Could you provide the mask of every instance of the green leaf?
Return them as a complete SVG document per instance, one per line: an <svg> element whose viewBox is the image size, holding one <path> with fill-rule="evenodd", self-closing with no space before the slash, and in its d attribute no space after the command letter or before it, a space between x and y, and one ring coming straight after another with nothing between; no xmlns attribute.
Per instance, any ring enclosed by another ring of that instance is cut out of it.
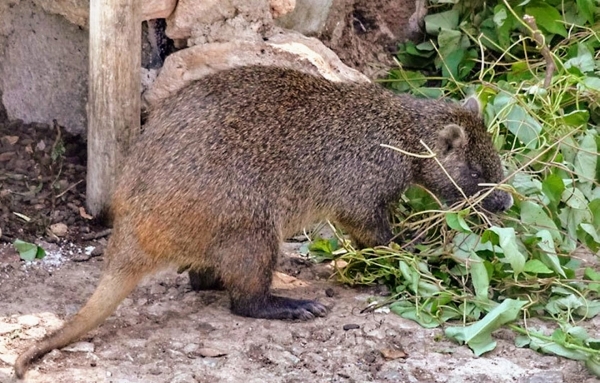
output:
<svg viewBox="0 0 600 383"><path fill-rule="evenodd" d="M595 0L576 0L577 6L579 12L586 20L590 25L593 25L595 20L594 16L596 9L596 5L594 1Z"/></svg>
<svg viewBox="0 0 600 383"><path fill-rule="evenodd" d="M503 48L508 48L511 42L510 38L511 36L511 31L514 27L515 19L513 15L507 9L503 4L499 4L494 7L494 14L493 19L495 26L495 30L499 45Z"/></svg>
<svg viewBox="0 0 600 383"><path fill-rule="evenodd" d="M450 47L446 48L447 52L442 56L444 57L443 64L441 65L442 73L442 77L447 78L460 79L459 72L459 67L463 60L465 56L465 51L457 47L452 47L453 43ZM441 49L441 43L440 45L440 51ZM442 36L440 33L440 38ZM460 38L458 42L460 43Z"/></svg>
<svg viewBox="0 0 600 383"><path fill-rule="evenodd" d="M542 190L545 195L549 198L553 206L556 206L560 203L562 194L565 188L564 183L562 179L559 175L552 173L542 181Z"/></svg>
<svg viewBox="0 0 600 383"><path fill-rule="evenodd" d="M540 230L544 229L550 232L554 241L561 243L562 241L562 237L554 221L550 218L542 207L533 201L523 201L520 206L520 213L522 222L526 225L530 225Z"/></svg>
<svg viewBox="0 0 600 383"><path fill-rule="evenodd" d="M579 43L577 46L577 56L572 58L568 60L564 63L565 68L567 69L575 67L582 73L594 72L595 68L595 64L593 55L587 46L583 43Z"/></svg>
<svg viewBox="0 0 600 383"><path fill-rule="evenodd" d="M457 29L459 22L459 11L455 9L449 11L433 14L425 16L424 20L427 33L433 35L438 35L442 29L450 30Z"/></svg>
<svg viewBox="0 0 600 383"><path fill-rule="evenodd" d="M311 242L309 243L305 249L301 249L301 252L310 253L313 257L315 262L319 263L324 261L331 260L335 258L335 251L340 248L337 238L323 239L325 238L316 238Z"/></svg>
<svg viewBox="0 0 600 383"><path fill-rule="evenodd" d="M469 234L460 234L455 237L453 242L455 246L453 250L453 255L461 264L465 266L470 276L475 292L475 294L479 301L486 302L490 299L488 298L491 276L483 260L474 252L484 247L480 239L477 235L471 233Z"/></svg>
<svg viewBox="0 0 600 383"><path fill-rule="evenodd" d="M427 80L425 76L422 73L413 71L406 71L402 69L398 69L400 70L395 70L390 73L390 79L388 83L392 89L404 93L410 91L411 89L419 87L425 84Z"/></svg>
<svg viewBox="0 0 600 383"><path fill-rule="evenodd" d="M516 234L514 228L500 228L495 226L487 229L497 234L499 238L499 242L498 244L502 249L505 257L510 264L513 270L515 278L523 272L526 260L526 256L518 249Z"/></svg>
<svg viewBox="0 0 600 383"><path fill-rule="evenodd" d="M581 138L579 149L576 155L574 163L574 169L579 177L579 182L593 182L595 177L597 162L599 154L597 151L596 139L596 135L589 132Z"/></svg>
<svg viewBox="0 0 600 383"><path fill-rule="evenodd" d="M411 208L417 212L421 211L437 209L440 207L439 203L426 191L422 187L416 186L411 186L405 191L404 195L408 200L408 204Z"/></svg>
<svg viewBox="0 0 600 383"><path fill-rule="evenodd" d="M468 326L462 327L448 327L445 331L446 336L461 343L466 343L474 352L478 356L494 349L496 344L491 335L492 333L506 323L514 321L518 316L521 309L527 302L518 300L506 299L499 305L488 313L484 318L477 322Z"/></svg>
<svg viewBox="0 0 600 383"><path fill-rule="evenodd" d="M446 214L446 221L449 227L459 232L468 233L472 232L470 228L466 222L463 218L464 214L451 212Z"/></svg>
<svg viewBox="0 0 600 383"><path fill-rule="evenodd" d="M506 7L502 5L497 5L494 9L494 13L493 20L495 24L499 27L500 27L504 24L507 19L508 15Z"/></svg>
<svg viewBox="0 0 600 383"><path fill-rule="evenodd" d="M539 260L534 259L526 262L524 269L524 271L528 273L539 274L553 274L553 271L547 267L544 263Z"/></svg>
<svg viewBox="0 0 600 383"><path fill-rule="evenodd" d="M548 312L555 315L559 315L565 312L569 313L573 312L582 307L588 306L583 298L577 297L572 294L568 294L567 296L561 297L554 297L549 300L545 307Z"/></svg>
<svg viewBox="0 0 600 383"><path fill-rule="evenodd" d="M40 259L44 258L46 254L44 249L32 243L21 241L23 240L16 239L13 243L13 245L19 253L21 259L28 261L32 261L35 259Z"/></svg>
<svg viewBox="0 0 600 383"><path fill-rule="evenodd" d="M596 317L600 312L600 302L596 300L590 301L585 299L585 304L576 309L575 312L577 315L584 319L588 319Z"/></svg>
<svg viewBox="0 0 600 383"><path fill-rule="evenodd" d="M538 121L528 113L524 108L519 105L517 100L514 96L507 93L500 93L494 98L493 107L499 120L504 121L509 131L513 134L525 145L531 148L537 148L539 145L539 136L543 128Z"/></svg>
<svg viewBox="0 0 600 383"><path fill-rule="evenodd" d="M576 110L564 115L563 115L561 119L564 124L569 126L578 127L587 124L589 120L590 116L589 111L585 110Z"/></svg>
<svg viewBox="0 0 600 383"><path fill-rule="evenodd" d="M406 319L412 320L420 325L425 328L433 328L441 326L442 321L436 317L424 310L418 310L412 303L404 301L399 301L390 305L390 310L400 316Z"/></svg>
<svg viewBox="0 0 600 383"><path fill-rule="evenodd" d="M593 216L593 220L592 223L595 227L600 228L600 198L591 201L588 205L589 210L591 211Z"/></svg>
<svg viewBox="0 0 600 383"><path fill-rule="evenodd" d="M592 358L590 358L584 361L586 366L595 376L600 377L600 360Z"/></svg>
<svg viewBox="0 0 600 383"><path fill-rule="evenodd" d="M537 245L543 252L540 257L542 262L546 265L550 267L557 274L565 278L567 277L561 265L558 255L557 256L552 234L547 230L540 230L536 235L540 240Z"/></svg>
<svg viewBox="0 0 600 383"><path fill-rule="evenodd" d="M526 8L526 13L534 17L538 27L547 32L557 34L563 37L567 37L568 34L562 22L562 18L558 10L553 6L540 2L536 2L535 5L527 6Z"/></svg>
<svg viewBox="0 0 600 383"><path fill-rule="evenodd" d="M528 345L532 350L548 354L552 354L569 358L575 360L585 360L589 358L589 355L585 352L570 348L568 348L561 344L556 343L556 341L552 341L544 339L541 339L533 335L530 337L530 341ZM560 338L560 335L555 335L553 332L552 339L556 339ZM558 329L554 332L562 332L562 330ZM536 332L531 332L534 334Z"/></svg>
<svg viewBox="0 0 600 383"><path fill-rule="evenodd" d="M597 230L597 227L591 224L587 223L581 223L577 232L577 236L592 252L596 253L600 248L600 235Z"/></svg>
<svg viewBox="0 0 600 383"><path fill-rule="evenodd" d="M444 68L444 64L440 63L442 59L445 63L451 55L457 51L461 51L461 55L464 55L464 51L461 43L463 35L460 31L446 29L442 29L439 34L438 39L439 52L440 57L439 60L436 60L436 66L439 68Z"/></svg>
<svg viewBox="0 0 600 383"><path fill-rule="evenodd" d="M470 275L471 275L472 282L476 297L481 301L489 301L488 293L489 294L490 279L491 279L484 262L481 258L477 256L474 252L471 252L468 265Z"/></svg>
<svg viewBox="0 0 600 383"><path fill-rule="evenodd" d="M588 279L594 281L600 281L600 273L589 267L586 267L584 271L584 276Z"/></svg>
<svg viewBox="0 0 600 383"><path fill-rule="evenodd" d="M528 195L537 194L542 190L542 183L533 175L529 173L521 172L517 172L513 178L512 184L518 192L524 195Z"/></svg>

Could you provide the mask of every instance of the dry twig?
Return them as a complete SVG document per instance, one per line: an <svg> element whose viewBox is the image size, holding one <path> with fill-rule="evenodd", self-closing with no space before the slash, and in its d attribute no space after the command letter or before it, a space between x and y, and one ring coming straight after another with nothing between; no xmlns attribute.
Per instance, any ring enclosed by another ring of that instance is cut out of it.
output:
<svg viewBox="0 0 600 383"><path fill-rule="evenodd" d="M539 47L540 51L546 62L546 71L544 83L544 88L548 88L550 86L553 74L556 68L555 64L550 51L548 47L545 43L544 37L541 33L537 25L534 17L529 15L524 15L523 19L532 30L532 37Z"/></svg>

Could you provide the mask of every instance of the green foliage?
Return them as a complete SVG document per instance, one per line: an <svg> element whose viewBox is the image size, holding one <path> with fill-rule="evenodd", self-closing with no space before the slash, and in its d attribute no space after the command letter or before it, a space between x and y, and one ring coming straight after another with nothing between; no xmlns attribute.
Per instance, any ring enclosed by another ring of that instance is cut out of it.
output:
<svg viewBox="0 0 600 383"><path fill-rule="evenodd" d="M13 243L13 245L18 252L19 252L20 258L26 261L32 261L36 259L40 259L44 258L46 254L43 248L32 243L21 241L23 240L16 239Z"/></svg>
<svg viewBox="0 0 600 383"><path fill-rule="evenodd" d="M600 249L600 72L598 22L598 2L591 0L548 2L532 0L483 2L439 0L434 12L424 19L430 40L418 44L410 42L400 44L398 58L399 68L392 71L386 83L390 88L422 97L463 97L475 94L482 103L485 120L497 148L501 151L508 176L504 189L512 192L516 204L503 216L490 216L473 204L481 196L449 208L442 208L439 202L425 190L416 187L408 190L396 210L397 244L373 249L356 249L343 239L332 257L345 260L344 266L336 269L341 280L350 284L387 283L393 292L390 310L425 327L435 327L451 320L461 320L464 326L447 328L446 335L471 347L478 355L494 348L491 331L520 318L538 316L555 321L557 329L550 335L510 324L521 335L517 344L543 352L584 361L592 373L600 375L600 341L590 338L574 322L596 316L600 311L600 273L597 266L585 269L581 277L580 262L572 253L581 248L592 256ZM525 14L533 16L540 31L535 31L522 19ZM538 44L533 37L536 32L542 33L544 45Z"/></svg>

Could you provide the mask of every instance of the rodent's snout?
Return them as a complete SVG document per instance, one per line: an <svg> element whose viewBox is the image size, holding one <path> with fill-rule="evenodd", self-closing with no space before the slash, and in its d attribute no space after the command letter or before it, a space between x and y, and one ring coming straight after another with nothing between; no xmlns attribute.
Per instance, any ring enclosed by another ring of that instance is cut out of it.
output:
<svg viewBox="0 0 600 383"><path fill-rule="evenodd" d="M514 201L512 195L507 192L499 190L495 190L487 197L483 201L483 206L484 208L493 212L502 212L508 210L512 206Z"/></svg>

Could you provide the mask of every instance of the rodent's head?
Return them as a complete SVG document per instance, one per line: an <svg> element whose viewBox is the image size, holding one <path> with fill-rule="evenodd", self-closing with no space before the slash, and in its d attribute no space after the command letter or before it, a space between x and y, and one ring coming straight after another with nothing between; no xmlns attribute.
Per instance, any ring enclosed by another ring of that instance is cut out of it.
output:
<svg viewBox="0 0 600 383"><path fill-rule="evenodd" d="M446 200L450 204L463 198L460 192L449 178L449 174L467 197L490 188L490 186L479 186L483 184L492 184L501 182L505 178L499 155L493 146L492 140L479 113L479 103L474 99L467 99L463 106L456 109L457 123L451 123L444 126L439 130L434 150L437 158L441 163L448 174L447 175L433 159L426 160L418 174L419 183ZM512 197L509 193L499 190L493 190L482 202L484 208L493 212L507 210L513 203Z"/></svg>

